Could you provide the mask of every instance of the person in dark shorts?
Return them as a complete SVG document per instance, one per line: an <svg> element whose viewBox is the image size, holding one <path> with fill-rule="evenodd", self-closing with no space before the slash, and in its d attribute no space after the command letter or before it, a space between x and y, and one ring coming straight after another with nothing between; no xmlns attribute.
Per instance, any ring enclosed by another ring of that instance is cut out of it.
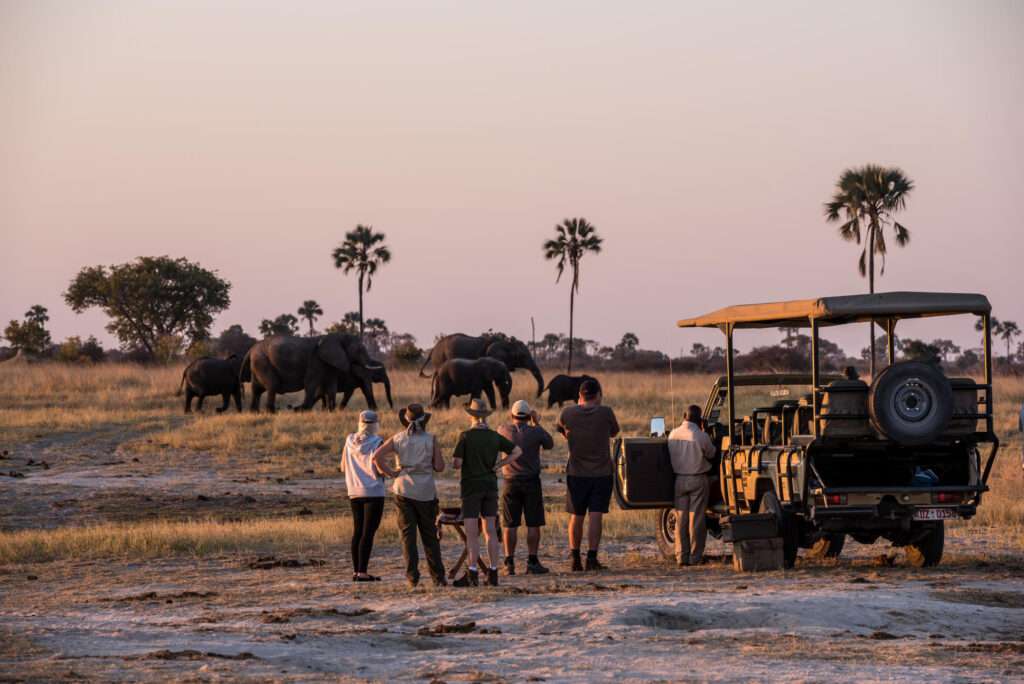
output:
<svg viewBox="0 0 1024 684"><path fill-rule="evenodd" d="M487 574L487 585L498 586L497 566L499 553L496 526L498 488L496 470L520 457L521 449L511 441L489 428L485 418L493 412L485 400L474 398L464 408L472 418L471 428L460 434L453 455L453 467L461 472L460 484L463 520L469 563L466 573L452 584L459 587L477 586L479 582L477 563L479 556L479 518L484 517L490 567ZM507 455L499 458L500 452Z"/></svg>
<svg viewBox="0 0 1024 684"><path fill-rule="evenodd" d="M552 437L539 423L539 415L522 399L513 404L511 412L512 421L498 428L499 433L517 445L522 451L522 456L503 468L504 482L501 493L501 505L506 572L510 575L515 575L514 557L518 539L518 529L524 517L527 529L527 547L528 551L527 574L544 574L550 571L540 563L538 556L541 529L545 524L545 512L540 474L541 470L540 450L551 450L554 446Z"/></svg>
<svg viewBox="0 0 1024 684"><path fill-rule="evenodd" d="M570 515L569 541L573 571L605 569L597 557L602 531L603 514L608 513L612 490L612 465L609 441L619 434L619 425L612 409L602 405L602 391L597 381L589 379L581 383L578 404L563 409L556 428L568 441L569 455L567 466L567 511ZM588 550L585 568L580 553L584 518L589 514L588 533Z"/></svg>

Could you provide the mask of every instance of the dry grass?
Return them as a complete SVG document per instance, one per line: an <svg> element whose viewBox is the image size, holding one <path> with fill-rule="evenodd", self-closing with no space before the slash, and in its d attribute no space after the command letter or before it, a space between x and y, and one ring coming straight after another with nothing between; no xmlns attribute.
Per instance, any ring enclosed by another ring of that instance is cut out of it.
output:
<svg viewBox="0 0 1024 684"><path fill-rule="evenodd" d="M298 396L281 397L278 414L212 414L217 401L208 400L206 415L182 416L181 399L174 396L182 367L152 369L126 365L79 367L50 364L35 366L0 366L0 377L6 390L0 398L0 445L31 443L42 438L87 439L99 433L109 434L127 450L146 453L174 450L202 452L229 469L250 468L255 472L291 475L313 469L319 477L335 471L335 452L343 435L354 428L356 411L364 406L358 395L346 413L296 413L286 410L287 403L298 403ZM109 524L85 528L14 532L0 535L0 561L102 556L136 556L315 549L338 543L346 537L348 518L285 519L238 522L150 522L133 525ZM1017 429L1017 412L1024 398L1024 379L1003 377L996 381L997 429L1004 443L990 482L992 488L975 520L954 525L953 534L969 534L968 528L998 526L1000 537L1024 540L1024 479L1021 468L1021 436ZM651 415L673 415L668 374L642 373L602 373L607 403L614 407L626 434L643 434ZM703 404L712 379L707 376L676 376L674 386L676 417L688 403ZM426 400L430 384L410 370L392 372L396 405ZM468 420L461 410L435 411L430 427L450 449ZM608 519L610 537L649 533L650 513L618 513ZM517 372L513 397L535 401L530 377ZM560 470L565 458L564 440L556 440L556 449L545 457L547 470ZM382 423L385 434L400 428L396 415L385 410ZM559 409L541 410L543 422L552 425ZM564 514L552 512L551 523L564 528ZM394 535L393 521L385 520L383 535Z"/></svg>

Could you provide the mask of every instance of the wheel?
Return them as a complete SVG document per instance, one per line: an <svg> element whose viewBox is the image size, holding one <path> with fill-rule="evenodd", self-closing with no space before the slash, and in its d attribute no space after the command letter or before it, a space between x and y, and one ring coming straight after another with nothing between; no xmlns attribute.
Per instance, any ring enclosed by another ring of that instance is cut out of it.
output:
<svg viewBox="0 0 1024 684"><path fill-rule="evenodd" d="M845 534L839 533L830 533L819 537L807 551L804 556L811 559L836 558L839 557L845 545Z"/></svg>
<svg viewBox="0 0 1024 684"><path fill-rule="evenodd" d="M784 568L792 568L795 564L798 551L798 532L796 522L792 514L783 509L774 491L764 492L760 502L759 511L763 513L771 513L775 515L783 542L784 562Z"/></svg>
<svg viewBox="0 0 1024 684"><path fill-rule="evenodd" d="M952 388L949 381L940 370L931 365L919 362L901 362L886 368L873 380L868 397L868 411L872 425L885 436L899 443L911 445L928 443L936 439L947 427L952 416L953 406Z"/></svg>
<svg viewBox="0 0 1024 684"><path fill-rule="evenodd" d="M908 562L915 567L929 567L938 565L942 557L944 546L944 521L921 523L914 523L911 528L911 538L919 538L912 544L908 544L905 548Z"/></svg>
<svg viewBox="0 0 1024 684"><path fill-rule="evenodd" d="M674 539L676 520L676 515L673 508L659 509L657 519L656 539L659 550L666 559L675 562L675 557Z"/></svg>

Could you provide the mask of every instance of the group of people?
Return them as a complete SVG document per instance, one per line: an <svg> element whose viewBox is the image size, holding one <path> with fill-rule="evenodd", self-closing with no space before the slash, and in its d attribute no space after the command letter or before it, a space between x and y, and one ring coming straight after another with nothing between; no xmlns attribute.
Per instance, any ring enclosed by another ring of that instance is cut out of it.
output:
<svg viewBox="0 0 1024 684"><path fill-rule="evenodd" d="M503 530L504 570L509 576L516 573L515 554L518 544L518 528L526 521L527 574L548 574L538 555L545 514L541 476L541 451L554 448L554 440L526 401L516 401L507 421L493 430L488 421L494 410L482 399L473 399L463 407L471 423L459 436L451 457L451 466L460 472L461 509L469 564L463 575L453 581L455 586L498 585L500 557L496 520L500 509ZM420 404L411 404L398 413L403 429L385 440L379 434L379 417L373 410L360 413L358 430L346 438L340 457L353 516L351 549L355 582L371 582L381 579L368 572L374 537L383 516L386 477L391 480L408 583L414 588L421 580L418 548L421 543L434 586L447 585L437 526L439 507L435 475L445 470L446 462L437 438L426 429L431 416ZM563 409L555 429L568 441L566 509L570 516L568 535L570 569L575 572L603 570L598 557L604 514L608 512L613 488L610 441L621 431L613 409L602 404L602 392L598 382L589 379L581 384L578 403ZM669 449L676 474L676 506L680 516L676 536L677 559L682 566L701 562L706 534L704 516L708 496L707 477L715 447L699 427L700 410L690 406L686 421L670 434ZM487 566L479 567L481 533L487 542ZM581 552L585 521L588 549L585 559ZM504 480L499 489L498 471Z"/></svg>

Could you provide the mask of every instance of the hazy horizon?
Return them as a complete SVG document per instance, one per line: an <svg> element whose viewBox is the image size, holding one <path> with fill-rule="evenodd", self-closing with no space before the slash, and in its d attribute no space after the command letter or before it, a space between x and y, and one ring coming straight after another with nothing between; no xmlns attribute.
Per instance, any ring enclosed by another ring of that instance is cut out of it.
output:
<svg viewBox="0 0 1024 684"><path fill-rule="evenodd" d="M860 248L842 241L821 212L842 169L867 163L900 166L917 184L901 220L913 233L909 248L891 248L877 290L969 291L988 294L997 317L1024 323L1020 268L1024 245L1014 200L1023 185L1024 5L1012 2L946 3L658 3L627 9L572 3L483 6L459 3L195 2L0 2L0 324L18 318L34 303L49 307L53 339L92 334L114 347L102 313L72 314L60 296L80 267L164 254L196 261L232 282L232 306L215 320L214 334L236 322L256 336L259 320L295 312L304 299L316 299L326 311L320 327L357 308L356 282L335 269L329 253L358 222L385 233L395 258L377 274L365 310L428 347L437 332L502 330L528 340L534 315L538 334L568 331L568 285L542 257L541 246L564 217L585 216L605 239L603 254L584 258L576 307L576 335L611 345L630 330L644 346L676 354L697 341L720 344L716 331L678 331L675 320L731 304L867 291L855 268ZM904 335L978 345L970 321L908 323ZM859 328L827 335L855 356L867 341ZM771 332L737 339L741 349L780 337Z"/></svg>

